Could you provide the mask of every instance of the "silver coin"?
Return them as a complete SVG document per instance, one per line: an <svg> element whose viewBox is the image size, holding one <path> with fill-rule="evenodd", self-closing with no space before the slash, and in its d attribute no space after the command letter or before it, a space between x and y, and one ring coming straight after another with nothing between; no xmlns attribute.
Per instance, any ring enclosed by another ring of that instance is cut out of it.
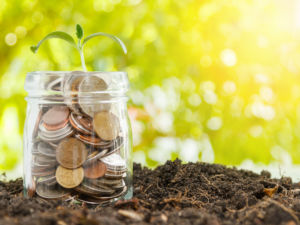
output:
<svg viewBox="0 0 300 225"><path fill-rule="evenodd" d="M100 178L98 179L88 179L88 182L93 183L95 186L100 185L112 186L117 185L123 180L121 179L110 179Z"/></svg>
<svg viewBox="0 0 300 225"><path fill-rule="evenodd" d="M105 149L101 151L96 151L92 152L89 156L88 154L88 158L85 162L84 165L88 165L93 163L95 162L102 157L107 153L108 149Z"/></svg>
<svg viewBox="0 0 300 225"><path fill-rule="evenodd" d="M96 195L109 195L114 193L116 191L107 186L101 185L101 186L99 185L95 186L95 185L91 183L83 182L82 185L85 189L90 190L92 192L99 193Z"/></svg>
<svg viewBox="0 0 300 225"><path fill-rule="evenodd" d="M42 155L43 155L47 156L51 158L55 158L56 157L56 153L54 149L48 144L44 142L39 142L37 148L38 148L38 152Z"/></svg>
<svg viewBox="0 0 300 225"><path fill-rule="evenodd" d="M75 188L76 191L81 193L84 194L91 196L104 195L109 195L114 193L115 191L115 190L107 188L103 188L97 187L91 184L84 184L82 183L81 185Z"/></svg>
<svg viewBox="0 0 300 225"><path fill-rule="evenodd" d="M52 175L41 177L40 177L37 179L37 183L46 184L44 185L51 186L57 184L56 178L55 174L52 174Z"/></svg>
<svg viewBox="0 0 300 225"><path fill-rule="evenodd" d="M102 200L96 199L90 196L80 195L78 196L76 196L75 199L81 202L83 202L87 204L98 205L106 205L110 203L112 201L108 200Z"/></svg>
<svg viewBox="0 0 300 225"><path fill-rule="evenodd" d="M43 126L40 126L40 130L38 134L41 140L48 142L57 142L67 137L71 136L74 132L74 131L70 125L68 123L65 127L56 131L46 131L44 127L43 129Z"/></svg>
<svg viewBox="0 0 300 225"><path fill-rule="evenodd" d="M44 166L50 165L52 166L57 164L56 158L51 158L40 154L36 154L35 156L34 154L34 158L33 165L46 165Z"/></svg>
<svg viewBox="0 0 300 225"><path fill-rule="evenodd" d="M53 174L55 174L55 169L50 168L42 170L43 169L35 169L33 168L31 172L33 176L49 176Z"/></svg>
<svg viewBox="0 0 300 225"><path fill-rule="evenodd" d="M123 171L126 167L126 163L124 159L118 154L117 153L113 153L113 154L103 157L100 160L104 163L106 164L107 168L113 171Z"/></svg>
<svg viewBox="0 0 300 225"><path fill-rule="evenodd" d="M104 176L104 178L111 179L121 179L126 177L128 175L126 173L120 174L116 174L106 173Z"/></svg>
<svg viewBox="0 0 300 225"><path fill-rule="evenodd" d="M58 199L66 196L69 195L69 191L63 188L58 185L48 186L44 184L40 183L37 183L36 192L40 197L47 199Z"/></svg>
<svg viewBox="0 0 300 225"><path fill-rule="evenodd" d="M106 196L94 196L92 197L100 200L107 200L117 198L123 195L125 195L125 194L127 191L127 186L125 186L120 192L116 192L114 195Z"/></svg>
<svg viewBox="0 0 300 225"><path fill-rule="evenodd" d="M112 188L116 189L120 190L118 189L123 189L126 185L124 180L122 178L122 181L121 179L119 183L112 186Z"/></svg>

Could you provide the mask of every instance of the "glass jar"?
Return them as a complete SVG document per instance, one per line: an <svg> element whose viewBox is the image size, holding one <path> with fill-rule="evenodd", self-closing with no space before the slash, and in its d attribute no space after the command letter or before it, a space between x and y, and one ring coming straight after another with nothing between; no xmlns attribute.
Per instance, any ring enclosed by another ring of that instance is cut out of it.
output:
<svg viewBox="0 0 300 225"><path fill-rule="evenodd" d="M106 204L121 199L130 199L132 195L132 137L130 124L127 109L127 101L126 92L130 88L126 72L83 72L79 71L65 72L33 72L26 74L25 89L28 93L27 115L24 130L24 196L31 197L35 195L45 199L73 199L92 204Z"/></svg>

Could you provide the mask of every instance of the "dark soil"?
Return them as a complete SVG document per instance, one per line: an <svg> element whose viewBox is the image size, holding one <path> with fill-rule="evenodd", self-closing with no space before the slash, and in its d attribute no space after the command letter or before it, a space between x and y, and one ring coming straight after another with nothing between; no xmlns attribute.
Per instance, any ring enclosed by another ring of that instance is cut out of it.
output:
<svg viewBox="0 0 300 225"><path fill-rule="evenodd" d="M263 171L260 175L253 172L227 168L221 165L200 163L181 164L179 160L173 162L169 161L164 165L152 170L144 168L137 164L134 165L134 199L127 201L119 201L112 207L93 207L72 202L65 202L57 200L48 201L35 197L31 199L22 198L22 180L7 182L0 182L0 224L45 225L61 225L80 224L84 225L147 224L205 224L209 225L228 224L255 224L292 225L299 224L300 218L300 184L293 184L290 178L284 177L279 180L270 178L270 173Z"/></svg>

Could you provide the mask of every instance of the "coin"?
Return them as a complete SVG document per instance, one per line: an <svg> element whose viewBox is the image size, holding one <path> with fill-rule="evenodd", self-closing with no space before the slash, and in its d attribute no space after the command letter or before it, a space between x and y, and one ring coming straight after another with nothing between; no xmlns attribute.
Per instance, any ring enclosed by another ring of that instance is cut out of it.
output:
<svg viewBox="0 0 300 225"><path fill-rule="evenodd" d="M103 163L99 161L96 163L94 163L84 168L84 173L85 177L89 178L94 179L104 176L104 175L106 172L106 165Z"/></svg>
<svg viewBox="0 0 300 225"><path fill-rule="evenodd" d="M54 149L48 144L44 142L39 142L37 146L38 152L42 155L52 158L53 157L55 158L56 157L56 153Z"/></svg>
<svg viewBox="0 0 300 225"><path fill-rule="evenodd" d="M74 131L70 125L69 124L69 123L64 127L58 130L52 131L47 130L43 125L41 122L40 127L40 129L38 134L40 138L41 139L47 142L51 145L53 145L53 143L55 143L63 139L72 135Z"/></svg>
<svg viewBox="0 0 300 225"><path fill-rule="evenodd" d="M50 174L52 175L40 177L37 179L37 183L46 184L44 185L51 186L57 184L56 178L55 174Z"/></svg>
<svg viewBox="0 0 300 225"><path fill-rule="evenodd" d="M58 166L57 170L56 171L56 179L57 181L62 187L67 188L73 188L79 185L83 181L84 175L84 171L82 167L81 167L74 169L68 169L61 166Z"/></svg>
<svg viewBox="0 0 300 225"><path fill-rule="evenodd" d="M78 94L79 85L81 82L83 78L82 73L81 71L73 71L70 75L65 77L63 84L64 96L64 100L67 105L71 108L71 110L77 113L81 113L80 108L75 98L77 98Z"/></svg>
<svg viewBox="0 0 300 225"><path fill-rule="evenodd" d="M47 199L56 199L61 198L69 194L69 192L65 189L61 188L61 187L56 185L52 186L49 186L41 183L37 183L36 192L40 197Z"/></svg>
<svg viewBox="0 0 300 225"><path fill-rule="evenodd" d="M56 151L56 158L60 165L61 165L66 168L75 168L79 167L85 162L87 158L88 152L84 144L78 140L74 138L69 138L65 139L60 142Z"/></svg>
<svg viewBox="0 0 300 225"><path fill-rule="evenodd" d="M92 204L96 205L94 204L101 205L106 205L112 201L108 200L102 200L96 199L90 196L80 195L78 196L76 196L75 199L81 202L83 202L87 204Z"/></svg>
<svg viewBox="0 0 300 225"><path fill-rule="evenodd" d="M100 186L100 185L95 186L94 184L86 182L84 182L80 185L87 190L88 190L95 193L98 193L94 195L109 195L114 193L115 191L115 190L107 186L103 185Z"/></svg>
<svg viewBox="0 0 300 225"><path fill-rule="evenodd" d="M107 153L108 149L104 149L100 151L95 150L97 151L93 151L89 156L88 154L88 158L85 162L84 165L88 165L93 163L97 161L98 159L102 157Z"/></svg>
<svg viewBox="0 0 300 225"><path fill-rule="evenodd" d="M65 123L66 120L68 120L69 114L69 108L65 106L55 106L51 108L42 116L43 125L44 124L48 126L57 126L62 124Z"/></svg>
<svg viewBox="0 0 300 225"><path fill-rule="evenodd" d="M109 195L114 193L116 191L113 189L108 187L102 186L103 187L96 186L91 183L83 182L81 185L75 188L76 191L81 193L84 194L91 196L102 195Z"/></svg>
<svg viewBox="0 0 300 225"><path fill-rule="evenodd" d="M58 142L59 141L67 137L71 136L74 132L74 131L70 125L68 124L64 127L58 130L52 131L50 131L46 130L42 124L40 124L40 130L38 134L39 138L44 141L48 142L49 144Z"/></svg>
<svg viewBox="0 0 300 225"><path fill-rule="evenodd" d="M106 141L102 141L101 139L94 136L83 135L78 133L75 136L76 138L85 143L91 145L95 147L107 148L108 147L111 145L111 142Z"/></svg>
<svg viewBox="0 0 300 225"><path fill-rule="evenodd" d="M79 98L79 103L82 110L88 115L92 117L93 117L96 112L107 111L108 111L111 107L109 103L104 103L103 101L107 101L111 98L109 94L102 93L98 93L105 91L108 87L105 81L101 78L97 76L93 75L89 76L88 76L83 79L79 86L79 90L78 94ZM95 104L90 104L86 103L86 97L98 97L96 98L103 102Z"/></svg>
<svg viewBox="0 0 300 225"><path fill-rule="evenodd" d="M94 130L102 140L109 141L115 139L119 134L120 130L120 126L118 117L113 114L114 113L108 112L99 112L97 113L96 113L94 118L93 121Z"/></svg>
<svg viewBox="0 0 300 225"><path fill-rule="evenodd" d="M102 158L101 159L102 162L106 164L108 170L117 171L122 171L126 169L126 163L125 161L119 154L115 153L110 155L109 155Z"/></svg>
<svg viewBox="0 0 300 225"><path fill-rule="evenodd" d="M48 167L43 169L39 168L33 167L31 171L32 175L35 176L46 176L50 175L55 174L55 168L53 167Z"/></svg>
<svg viewBox="0 0 300 225"><path fill-rule="evenodd" d="M56 158L51 158L43 155L37 154L39 155L35 155L34 158L33 165L52 165L50 166L54 165L53 166L57 164Z"/></svg>
<svg viewBox="0 0 300 225"><path fill-rule="evenodd" d="M120 184L120 181L121 183L123 179L116 180L108 179L107 179L103 177L102 177L98 179L88 179L86 178L88 182L92 183L96 186L101 185L112 186Z"/></svg>
<svg viewBox="0 0 300 225"><path fill-rule="evenodd" d="M74 113L71 113L70 116L70 122L73 127L78 131L84 134L91 135L93 133L93 129L92 120L91 118L86 116L87 117L81 116L83 115L78 115Z"/></svg>
<svg viewBox="0 0 300 225"><path fill-rule="evenodd" d="M93 196L93 198L101 200L107 200L117 198L123 195L127 192L127 186L125 186L121 191L117 192L113 195L109 196Z"/></svg>

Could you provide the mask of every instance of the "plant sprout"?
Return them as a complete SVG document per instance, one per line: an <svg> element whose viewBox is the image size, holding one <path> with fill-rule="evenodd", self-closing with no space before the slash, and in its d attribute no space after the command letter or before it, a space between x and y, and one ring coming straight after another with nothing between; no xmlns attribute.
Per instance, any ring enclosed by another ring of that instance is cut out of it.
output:
<svg viewBox="0 0 300 225"><path fill-rule="evenodd" d="M113 35L101 32L98 32L90 35L84 38L83 39L84 33L82 27L78 24L76 25L76 29L77 45L72 36L67 33L60 31L58 31L52 32L47 35L40 41L38 43L36 46L31 46L30 48L33 53L36 53L40 46L43 42L49 39L56 38L61 39L66 41L78 50L80 56L82 67L84 71L87 71L83 52L83 48L86 43L91 39L95 37L102 36L104 36L110 38L118 44L120 45L124 53L127 54L127 50L125 44L117 37Z"/></svg>

